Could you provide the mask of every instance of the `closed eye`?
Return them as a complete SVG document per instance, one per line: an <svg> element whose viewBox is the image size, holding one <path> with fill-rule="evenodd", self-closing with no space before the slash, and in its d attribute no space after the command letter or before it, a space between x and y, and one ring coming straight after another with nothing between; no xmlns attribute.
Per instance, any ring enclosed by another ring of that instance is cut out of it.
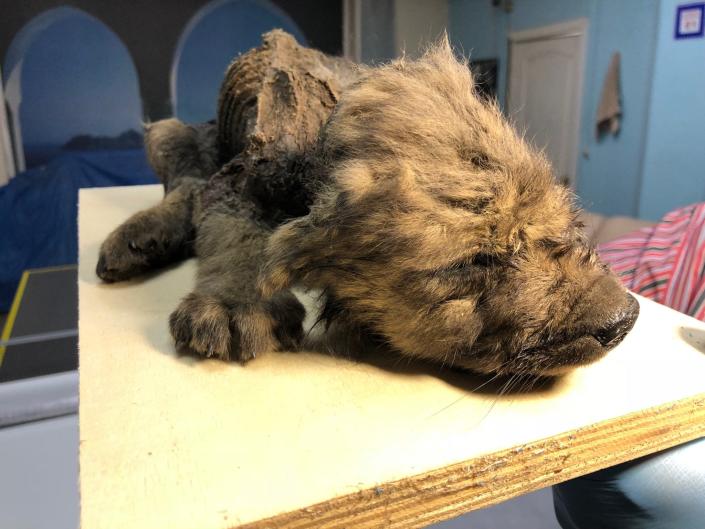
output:
<svg viewBox="0 0 705 529"><path fill-rule="evenodd" d="M471 266L484 267L491 267L500 264L500 261L498 257L492 254L486 253L478 253L473 256L469 263Z"/></svg>
<svg viewBox="0 0 705 529"><path fill-rule="evenodd" d="M452 263L445 267L435 271L433 275L447 275L464 274L479 270L484 270L505 264L502 258L496 255L485 253L477 253L471 257L462 259Z"/></svg>
<svg viewBox="0 0 705 529"><path fill-rule="evenodd" d="M541 246L549 251L552 257L557 258L561 257L565 255L571 251L572 245L566 241L562 240L545 238L539 241L539 243Z"/></svg>

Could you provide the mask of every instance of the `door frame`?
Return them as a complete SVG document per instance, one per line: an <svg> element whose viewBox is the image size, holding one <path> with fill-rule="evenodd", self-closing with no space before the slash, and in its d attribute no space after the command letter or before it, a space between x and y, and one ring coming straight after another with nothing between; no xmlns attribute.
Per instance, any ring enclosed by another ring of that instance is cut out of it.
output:
<svg viewBox="0 0 705 529"><path fill-rule="evenodd" d="M362 62L362 7L361 0L343 0L343 55L344 57L357 63Z"/></svg>
<svg viewBox="0 0 705 529"><path fill-rule="evenodd" d="M6 103L3 88L3 82L2 73L0 70L0 164L2 164L2 168L0 171L0 187L6 185L15 175L15 169L14 156L9 128Z"/></svg>
<svg viewBox="0 0 705 529"><path fill-rule="evenodd" d="M569 157L572 173L569 177L567 185L576 190L578 175L578 161L580 146L582 126L583 96L589 19L582 17L563 22L519 31L509 32L508 37L508 54L506 84L506 104L508 109L510 100L512 45L537 41L554 40L565 38L579 38L578 51L577 100L576 116L577 124L576 129L573 133L574 137L571 142L573 147ZM560 179L562 175L555 175Z"/></svg>

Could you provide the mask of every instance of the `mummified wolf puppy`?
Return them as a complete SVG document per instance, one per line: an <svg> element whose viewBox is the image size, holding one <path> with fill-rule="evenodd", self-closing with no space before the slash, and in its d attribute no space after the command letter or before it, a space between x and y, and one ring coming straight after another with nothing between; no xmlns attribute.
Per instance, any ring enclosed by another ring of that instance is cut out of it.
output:
<svg viewBox="0 0 705 529"><path fill-rule="evenodd" d="M202 355L246 361L267 350L295 347L301 337L304 310L288 289L295 285L323 290L328 298L323 318L346 322L364 330L402 354L484 372L556 374L597 359L625 337L636 319L638 306L585 242L570 192L555 183L549 162L520 138L495 107L477 96L468 66L456 58L445 40L416 61L400 60L369 70L298 46L290 35L277 31L266 34L262 46L238 58L228 69L221 91L217 125L188 126L171 119L147 127L146 144L149 160L165 184L164 202L131 218L106 238L96 271L106 281L119 281L195 253L199 261L197 286L172 313L169 326L177 345Z"/></svg>

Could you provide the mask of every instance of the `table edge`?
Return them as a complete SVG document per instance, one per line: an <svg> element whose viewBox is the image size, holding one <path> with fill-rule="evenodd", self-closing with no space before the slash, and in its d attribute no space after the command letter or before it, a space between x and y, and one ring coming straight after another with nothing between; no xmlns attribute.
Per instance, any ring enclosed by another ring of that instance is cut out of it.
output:
<svg viewBox="0 0 705 529"><path fill-rule="evenodd" d="M359 529L384 527L412 529L420 528L548 486L647 455L705 436L705 392L696 396L650 408L566 432L534 442L499 451L406 478L385 483L262 520L230 527L234 529L342 529L352 527Z"/></svg>

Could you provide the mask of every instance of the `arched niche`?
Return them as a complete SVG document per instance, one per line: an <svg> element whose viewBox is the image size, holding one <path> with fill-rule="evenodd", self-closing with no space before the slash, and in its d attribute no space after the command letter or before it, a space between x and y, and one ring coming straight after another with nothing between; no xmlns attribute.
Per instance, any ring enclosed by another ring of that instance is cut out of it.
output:
<svg viewBox="0 0 705 529"><path fill-rule="evenodd" d="M213 0L198 11L185 27L178 42L173 62L170 84L171 98L174 115L183 121L191 123L203 122L215 118L217 94L226 68L236 55L260 44L262 33L275 28L281 28L294 35L300 43L306 44L306 38L294 21L283 11L271 2L264 0Z"/></svg>
<svg viewBox="0 0 705 529"><path fill-rule="evenodd" d="M118 36L98 19L78 9L70 7L59 7L44 12L32 19L14 37L3 61L3 75L15 158L18 170L41 164L62 151L63 146L78 136L92 136L115 137L128 130L140 131L142 110L137 73L129 52Z"/></svg>

